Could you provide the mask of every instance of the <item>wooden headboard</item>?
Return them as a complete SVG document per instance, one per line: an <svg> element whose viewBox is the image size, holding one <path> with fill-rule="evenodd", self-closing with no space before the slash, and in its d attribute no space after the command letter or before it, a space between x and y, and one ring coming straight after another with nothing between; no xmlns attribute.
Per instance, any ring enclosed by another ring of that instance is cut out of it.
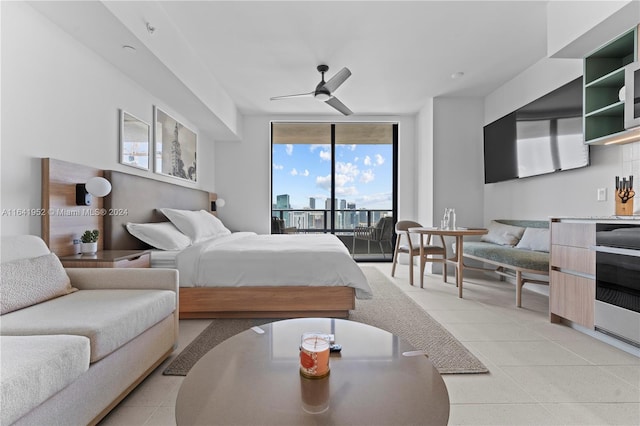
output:
<svg viewBox="0 0 640 426"><path fill-rule="evenodd" d="M167 221L166 217L159 212L161 207L190 210L197 210L201 209L210 210L210 202L216 199L215 195L206 191L148 178L115 171L104 171L105 178L111 182L112 191L105 199L104 207L108 213L104 218L104 248L113 250L124 249L139 249L150 248L146 244L129 234L125 227L127 222L140 223L158 222Z"/></svg>
<svg viewBox="0 0 640 426"><path fill-rule="evenodd" d="M98 229L104 236L103 218L99 213L103 206L103 199L94 197L91 206L77 206L75 200L76 184L85 183L92 177L103 176L103 170L50 158L41 158L41 203L43 214L41 218L41 236L52 252L59 256L65 256L74 254L73 239L79 239L83 232L88 229ZM98 241L98 249L102 251L104 242L101 237Z"/></svg>
<svg viewBox="0 0 640 426"><path fill-rule="evenodd" d="M59 256L74 255L73 239L77 239L86 229L98 229L101 236L98 241L98 250L137 249L147 249L147 245L129 234L125 227L127 222L141 223L166 221L167 220L157 209L165 207L189 210L210 209L212 201L217 199L217 194L180 185L116 171L103 170L64 161L47 158L42 158L42 210L48 214L42 215L42 237L52 252ZM77 183L84 183L93 176L102 176L111 182L112 190L110 194L103 198L94 197L91 206L76 206L75 201L75 187Z"/></svg>

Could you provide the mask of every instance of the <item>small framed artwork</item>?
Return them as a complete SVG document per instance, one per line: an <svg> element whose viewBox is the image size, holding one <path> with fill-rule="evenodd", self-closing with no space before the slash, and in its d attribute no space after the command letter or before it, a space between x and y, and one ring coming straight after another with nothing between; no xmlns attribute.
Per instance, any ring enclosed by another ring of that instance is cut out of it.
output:
<svg viewBox="0 0 640 426"><path fill-rule="evenodd" d="M120 109L120 139L119 162L122 164L140 169L149 170L150 137L150 125L131 114Z"/></svg>
<svg viewBox="0 0 640 426"><path fill-rule="evenodd" d="M197 182L197 164L196 160L197 152L197 134L157 107L154 107L154 139L155 143L154 148L154 172L182 179L193 182Z"/></svg>

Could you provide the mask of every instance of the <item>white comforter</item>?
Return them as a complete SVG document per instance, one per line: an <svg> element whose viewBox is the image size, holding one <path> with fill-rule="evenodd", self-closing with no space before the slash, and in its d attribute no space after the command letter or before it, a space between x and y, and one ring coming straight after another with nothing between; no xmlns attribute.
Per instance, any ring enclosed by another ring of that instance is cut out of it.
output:
<svg viewBox="0 0 640 426"><path fill-rule="evenodd" d="M371 289L359 266L354 262L345 246L335 235L325 234L258 235L252 232L237 232L233 234L194 244L182 251L176 258L181 287L226 286L230 287L247 286L346 286L353 287L357 298L366 299L372 297Z"/></svg>

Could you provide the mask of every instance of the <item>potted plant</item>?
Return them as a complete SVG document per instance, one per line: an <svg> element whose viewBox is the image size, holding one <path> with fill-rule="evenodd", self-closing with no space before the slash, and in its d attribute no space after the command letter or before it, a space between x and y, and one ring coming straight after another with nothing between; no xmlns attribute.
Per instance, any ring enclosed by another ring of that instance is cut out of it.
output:
<svg viewBox="0 0 640 426"><path fill-rule="evenodd" d="M93 230L87 230L82 234L81 239L82 245L81 249L82 253L91 254L95 254L97 251L97 243L99 235L99 230L95 229Z"/></svg>

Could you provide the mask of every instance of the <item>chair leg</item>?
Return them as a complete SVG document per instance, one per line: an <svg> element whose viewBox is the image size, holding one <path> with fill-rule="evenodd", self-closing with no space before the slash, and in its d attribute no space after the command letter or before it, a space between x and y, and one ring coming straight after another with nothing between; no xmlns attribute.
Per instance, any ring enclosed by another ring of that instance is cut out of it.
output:
<svg viewBox="0 0 640 426"><path fill-rule="evenodd" d="M442 263L443 270L442 274L443 278L443 282L447 283L447 265L446 258L442 258L444 259Z"/></svg>
<svg viewBox="0 0 640 426"><path fill-rule="evenodd" d="M420 287L423 288L424 272L426 262L425 261L424 257L421 257L420 262Z"/></svg>
<svg viewBox="0 0 640 426"><path fill-rule="evenodd" d="M397 261L398 256L398 252L400 241L400 240L398 237L396 241L396 246L394 252L392 263L392 267L391 276L394 277Z"/></svg>
<svg viewBox="0 0 640 426"><path fill-rule="evenodd" d="M414 257L412 253L410 251L409 256L409 281L411 286L415 285L414 284Z"/></svg>

